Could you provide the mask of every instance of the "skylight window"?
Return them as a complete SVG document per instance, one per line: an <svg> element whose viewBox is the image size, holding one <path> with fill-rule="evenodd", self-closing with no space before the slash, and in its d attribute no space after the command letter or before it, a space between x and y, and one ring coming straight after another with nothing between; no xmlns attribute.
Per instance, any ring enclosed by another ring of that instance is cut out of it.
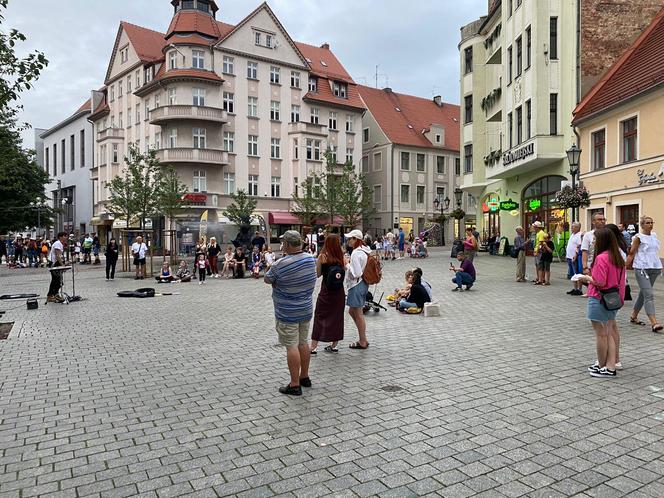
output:
<svg viewBox="0 0 664 498"><path fill-rule="evenodd" d="M395 109L397 112L401 112L401 109L399 107L395 107Z"/></svg>
<svg viewBox="0 0 664 498"><path fill-rule="evenodd" d="M413 126L410 124L407 125L409 129L413 129Z"/></svg>
<svg viewBox="0 0 664 498"><path fill-rule="evenodd" d="M328 66L326 62L322 60L320 62L322 66L326 67Z"/></svg>
<svg viewBox="0 0 664 498"><path fill-rule="evenodd" d="M312 60L308 58L304 59L309 63L312 63Z"/></svg>

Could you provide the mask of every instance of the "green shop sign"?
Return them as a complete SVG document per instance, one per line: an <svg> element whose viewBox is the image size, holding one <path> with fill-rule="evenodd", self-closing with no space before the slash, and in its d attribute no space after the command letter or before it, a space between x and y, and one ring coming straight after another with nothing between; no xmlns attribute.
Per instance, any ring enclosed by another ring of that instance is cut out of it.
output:
<svg viewBox="0 0 664 498"><path fill-rule="evenodd" d="M492 198L487 204L488 207L490 212L497 212L499 209L500 204L496 198Z"/></svg>
<svg viewBox="0 0 664 498"><path fill-rule="evenodd" d="M500 202L500 210L507 211L511 211L519 208L519 203L516 202L510 199L508 201L504 201Z"/></svg>
<svg viewBox="0 0 664 498"><path fill-rule="evenodd" d="M532 199L531 201L530 199L528 206L531 211L534 211L540 208L541 206L541 200L537 199Z"/></svg>

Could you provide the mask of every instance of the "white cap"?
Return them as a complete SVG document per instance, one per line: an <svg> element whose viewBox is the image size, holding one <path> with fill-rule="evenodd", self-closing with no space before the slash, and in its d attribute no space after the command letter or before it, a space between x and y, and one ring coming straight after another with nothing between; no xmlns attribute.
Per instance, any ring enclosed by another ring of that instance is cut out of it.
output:
<svg viewBox="0 0 664 498"><path fill-rule="evenodd" d="M355 238L361 240L364 238L363 233L358 229L353 229L355 230L351 230L351 232L345 234L346 239L347 238Z"/></svg>

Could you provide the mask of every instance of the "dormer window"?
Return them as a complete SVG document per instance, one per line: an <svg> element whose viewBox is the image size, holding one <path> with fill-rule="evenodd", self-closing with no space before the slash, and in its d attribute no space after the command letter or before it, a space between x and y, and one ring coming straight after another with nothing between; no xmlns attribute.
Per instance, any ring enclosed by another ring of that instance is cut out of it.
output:
<svg viewBox="0 0 664 498"><path fill-rule="evenodd" d="M343 98L347 98L347 87L346 83L336 82L337 81L333 82L333 94L337 97Z"/></svg>
<svg viewBox="0 0 664 498"><path fill-rule="evenodd" d="M274 33L267 32L254 28L254 42L256 46L261 46L267 48L272 49L276 47L276 42L275 38Z"/></svg>
<svg viewBox="0 0 664 498"><path fill-rule="evenodd" d="M177 61L177 51L173 51L169 53L169 69L177 69L178 66Z"/></svg>
<svg viewBox="0 0 664 498"><path fill-rule="evenodd" d="M313 77L309 77L308 91L313 93L317 93L317 78Z"/></svg>

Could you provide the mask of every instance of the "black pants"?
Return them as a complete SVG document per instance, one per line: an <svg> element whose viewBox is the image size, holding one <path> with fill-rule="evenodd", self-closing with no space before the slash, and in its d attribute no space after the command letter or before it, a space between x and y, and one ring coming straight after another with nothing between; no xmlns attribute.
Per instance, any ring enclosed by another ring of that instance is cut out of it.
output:
<svg viewBox="0 0 664 498"><path fill-rule="evenodd" d="M114 278L115 271L117 260L117 259L113 260L108 258L106 260L106 277L107 279L112 278Z"/></svg>
<svg viewBox="0 0 664 498"><path fill-rule="evenodd" d="M199 281L204 282L206 279L206 269L204 268L200 268L198 269L199 273Z"/></svg>
<svg viewBox="0 0 664 498"><path fill-rule="evenodd" d="M58 295L61 286L62 276L62 271L51 271L51 281L48 292L47 296L53 296Z"/></svg>

